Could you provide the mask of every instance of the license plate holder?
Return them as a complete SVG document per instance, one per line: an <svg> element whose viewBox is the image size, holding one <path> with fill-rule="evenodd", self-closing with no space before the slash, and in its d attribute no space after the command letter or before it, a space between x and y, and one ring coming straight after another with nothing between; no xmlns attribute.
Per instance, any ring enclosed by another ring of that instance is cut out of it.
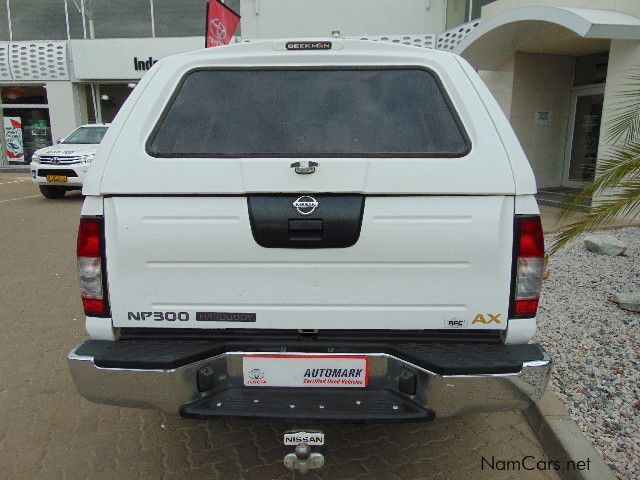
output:
<svg viewBox="0 0 640 480"><path fill-rule="evenodd" d="M48 175L46 176L47 182L60 183L65 183L68 181L68 177L65 175Z"/></svg>
<svg viewBox="0 0 640 480"><path fill-rule="evenodd" d="M345 388L364 388L368 386L369 372L368 358L364 355L316 354L244 354L243 359L243 381L245 386L257 387L288 387L311 388L315 387L332 388L336 387Z"/></svg>

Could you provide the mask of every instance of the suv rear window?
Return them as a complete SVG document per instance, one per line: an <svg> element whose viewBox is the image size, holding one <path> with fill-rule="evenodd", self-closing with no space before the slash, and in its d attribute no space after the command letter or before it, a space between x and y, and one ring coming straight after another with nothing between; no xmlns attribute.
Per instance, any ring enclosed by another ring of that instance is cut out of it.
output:
<svg viewBox="0 0 640 480"><path fill-rule="evenodd" d="M188 73L181 83L148 141L147 150L151 155L162 157L362 157L368 156L407 157L454 157L466 155L470 147L469 141L448 99L433 74L424 69L407 68L403 69L348 69L226 70L216 69L196 70Z"/></svg>

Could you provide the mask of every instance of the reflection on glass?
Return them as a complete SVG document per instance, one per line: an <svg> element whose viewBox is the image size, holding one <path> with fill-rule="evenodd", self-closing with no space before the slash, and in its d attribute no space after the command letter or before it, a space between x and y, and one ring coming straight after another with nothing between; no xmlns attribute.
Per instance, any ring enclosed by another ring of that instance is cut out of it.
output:
<svg viewBox="0 0 640 480"><path fill-rule="evenodd" d="M594 179L596 166L603 106L604 94L591 95L579 96L577 99L571 156L569 170L569 180L579 182L588 182Z"/></svg>
<svg viewBox="0 0 640 480"><path fill-rule="evenodd" d="M576 61L573 87L590 85L603 83L606 81L608 65L609 52L607 52L592 54L576 58Z"/></svg>
<svg viewBox="0 0 640 480"><path fill-rule="evenodd" d="M471 20L477 19L481 17L481 9L486 5L496 0L471 0Z"/></svg>
<svg viewBox="0 0 640 480"><path fill-rule="evenodd" d="M83 27L82 12L82 5L81 0L67 0L67 7L69 19L69 33L71 39L81 39L85 38L85 30ZM90 3L86 0L85 0L85 3ZM86 38L89 38L87 33Z"/></svg>
<svg viewBox="0 0 640 480"><path fill-rule="evenodd" d="M0 2L0 41L6 41L10 40L8 24L8 18L7 13L6 2Z"/></svg>
<svg viewBox="0 0 640 480"><path fill-rule="evenodd" d="M64 144L100 144L107 131L108 127L80 127L67 136L61 143Z"/></svg>
<svg viewBox="0 0 640 480"><path fill-rule="evenodd" d="M161 37L196 36L204 35L205 21L205 2L198 0L181 0L179 3L174 0L154 0L154 8L155 30L156 36Z"/></svg>
<svg viewBox="0 0 640 480"><path fill-rule="evenodd" d="M152 33L151 22L151 12L149 0L120 0L98 1L85 1L85 11L87 34L87 38L127 38L150 37Z"/></svg>
<svg viewBox="0 0 640 480"><path fill-rule="evenodd" d="M11 22L14 41L29 40L62 40L67 39L64 0L40 0L36 1L28 0L10 0Z"/></svg>
<svg viewBox="0 0 640 480"><path fill-rule="evenodd" d="M127 84L99 84L100 98L99 97L102 122L108 123L112 122L121 107L133 89Z"/></svg>
<svg viewBox="0 0 640 480"><path fill-rule="evenodd" d="M9 105L14 104L47 104L47 96L46 89L41 86L7 86L0 88L0 103Z"/></svg>

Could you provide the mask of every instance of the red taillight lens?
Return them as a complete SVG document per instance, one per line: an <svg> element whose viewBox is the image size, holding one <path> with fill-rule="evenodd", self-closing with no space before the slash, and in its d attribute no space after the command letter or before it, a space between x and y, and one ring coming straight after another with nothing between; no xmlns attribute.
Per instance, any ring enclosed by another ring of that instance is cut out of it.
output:
<svg viewBox="0 0 640 480"><path fill-rule="evenodd" d="M103 218L81 218L78 232L77 247L77 258L82 298L85 314L91 316L107 316L106 289L104 284L103 265Z"/></svg>
<svg viewBox="0 0 640 480"><path fill-rule="evenodd" d="M535 317L538 305L544 270L544 240L540 216L515 216L515 234L514 238L515 244L515 282L513 296L512 317L521 318L530 318Z"/></svg>

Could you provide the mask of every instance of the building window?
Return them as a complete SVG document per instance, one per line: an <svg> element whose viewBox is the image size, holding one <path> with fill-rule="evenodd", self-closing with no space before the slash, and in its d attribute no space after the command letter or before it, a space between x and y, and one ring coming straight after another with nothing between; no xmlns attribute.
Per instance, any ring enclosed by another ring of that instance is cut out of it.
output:
<svg viewBox="0 0 640 480"><path fill-rule="evenodd" d="M200 36L204 35L206 12L206 2L199 0L121 0L37 0L0 0L0 41L81 39L104 38L130 38ZM227 0L225 3L236 12L240 11L240 0ZM235 34L240 36L240 26Z"/></svg>
<svg viewBox="0 0 640 480"><path fill-rule="evenodd" d="M153 0L153 7L155 31L155 36L161 37L200 36L204 35L206 12L206 2L201 0L181 0L179 3L174 0ZM240 12L239 8L240 0L226 0L225 4L238 13ZM240 36L240 24L234 35Z"/></svg>
<svg viewBox="0 0 640 480"><path fill-rule="evenodd" d="M576 87L606 83L609 56L609 52L603 52L589 55L576 58L574 81L573 86Z"/></svg>
<svg viewBox="0 0 640 480"><path fill-rule="evenodd" d="M153 4L156 36L163 37L198 36L202 35L205 27L205 8L206 2L199 0L184 0L177 2L174 0L154 0Z"/></svg>
<svg viewBox="0 0 640 480"><path fill-rule="evenodd" d="M67 32L65 14L65 4L64 0L40 0L36 1L28 0L9 0L11 20L12 41L33 40L60 40L67 39Z"/></svg>
<svg viewBox="0 0 640 480"><path fill-rule="evenodd" d="M471 21L480 18L481 14L481 9L486 5L495 1L496 0L469 0L469 4L467 9L468 19L467 21Z"/></svg>
<svg viewBox="0 0 640 480"><path fill-rule="evenodd" d="M104 2L85 2L85 16L87 27L87 38L139 38L152 36L150 0L111 0Z"/></svg>
<svg viewBox="0 0 640 480"><path fill-rule="evenodd" d="M10 41L9 25L8 21L7 4L6 2L0 2L0 41Z"/></svg>
<svg viewBox="0 0 640 480"><path fill-rule="evenodd" d="M98 100L97 105L97 121L103 123L108 123L112 122L118 112L136 85L133 81L128 83L95 84L93 88Z"/></svg>
<svg viewBox="0 0 640 480"><path fill-rule="evenodd" d="M46 89L42 86L7 86L0 89L0 96L1 102L4 106L28 104L47 104L47 96Z"/></svg>
<svg viewBox="0 0 640 480"><path fill-rule="evenodd" d="M30 163L32 154L37 150L52 144L50 123L46 91L44 86L5 86L0 89L0 116L2 123L4 142L4 153L1 163L12 165L22 165Z"/></svg>
<svg viewBox="0 0 640 480"><path fill-rule="evenodd" d="M481 8L496 0L448 0L447 5L446 30L450 29L471 21L480 18L481 14Z"/></svg>

